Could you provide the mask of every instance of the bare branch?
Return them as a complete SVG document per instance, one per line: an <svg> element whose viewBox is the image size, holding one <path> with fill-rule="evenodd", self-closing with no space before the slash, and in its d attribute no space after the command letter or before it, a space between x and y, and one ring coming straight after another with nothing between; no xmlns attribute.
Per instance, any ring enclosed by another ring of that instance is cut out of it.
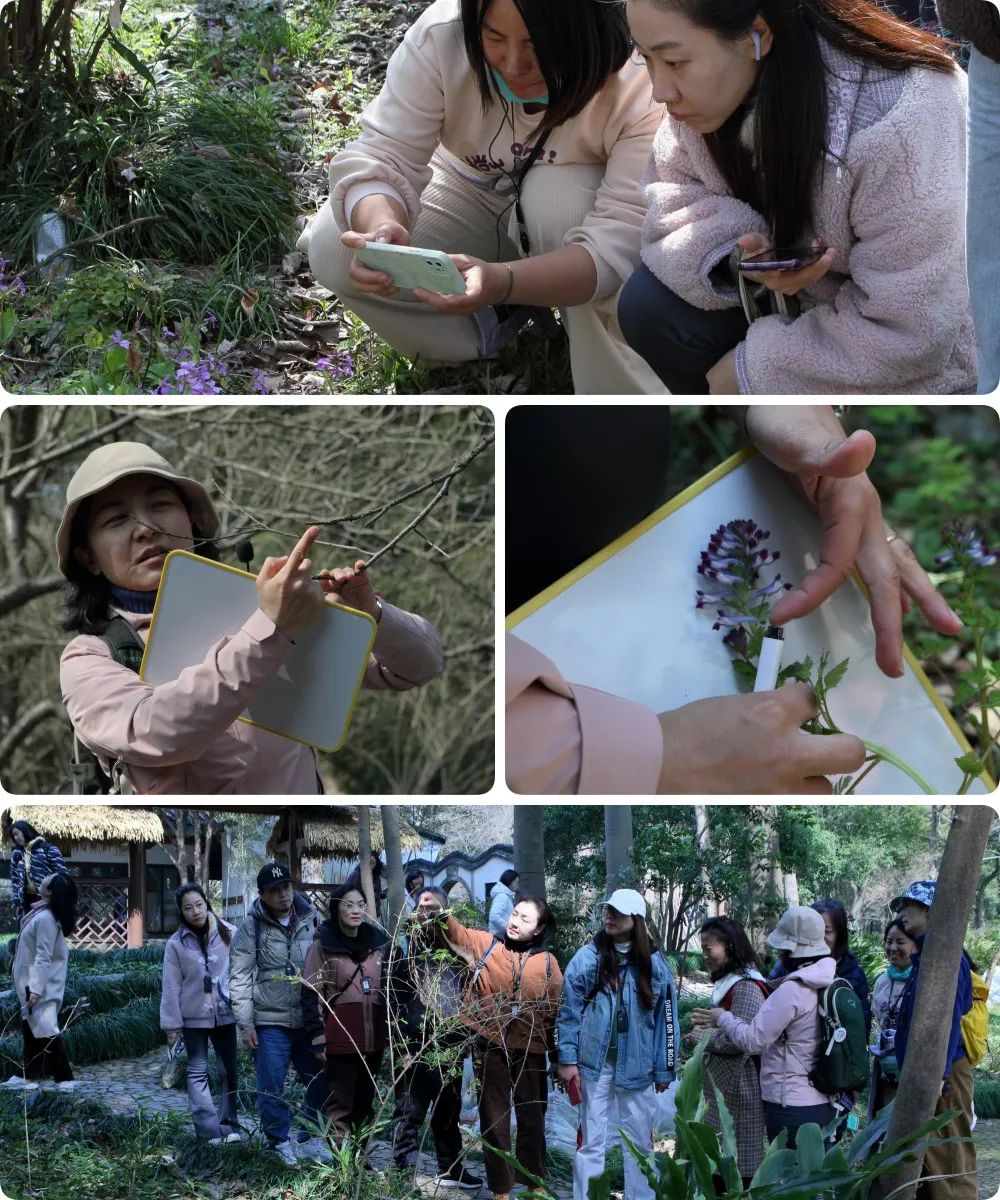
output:
<svg viewBox="0 0 1000 1200"><path fill-rule="evenodd" d="M62 575L53 575L38 579L19 582L0 589L0 617L4 616L39 596L60 590L65 581Z"/></svg>
<svg viewBox="0 0 1000 1200"><path fill-rule="evenodd" d="M0 741L0 767L4 764L14 749L25 739L32 729L44 720L54 717L64 722L68 719L62 704L52 700L44 700L35 704L25 711L14 723Z"/></svg>

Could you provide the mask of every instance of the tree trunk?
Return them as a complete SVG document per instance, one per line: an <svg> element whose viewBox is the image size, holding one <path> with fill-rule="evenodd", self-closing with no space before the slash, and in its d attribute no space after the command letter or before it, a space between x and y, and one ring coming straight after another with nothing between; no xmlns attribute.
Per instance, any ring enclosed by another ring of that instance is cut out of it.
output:
<svg viewBox="0 0 1000 1200"><path fill-rule="evenodd" d="M709 862L711 857L712 847L711 831L708 807L704 805L694 805L694 812L696 843L700 859L700 874L702 891L705 897L705 911L707 916L714 917L719 915L719 902L710 896L710 883Z"/></svg>
<svg viewBox="0 0 1000 1200"><path fill-rule="evenodd" d="M797 877L797 873L793 871L784 873L784 896L786 907L798 907L800 904L799 889Z"/></svg>
<svg viewBox="0 0 1000 1200"><path fill-rule="evenodd" d="M211 814L209 814L204 826L204 845L202 853L201 876L201 885L207 896L209 891L210 881L210 862L213 833Z"/></svg>
<svg viewBox="0 0 1000 1200"><path fill-rule="evenodd" d="M939 824L942 805L930 805L928 849L931 873L935 871L938 866L940 851L940 839Z"/></svg>
<svg viewBox="0 0 1000 1200"><path fill-rule="evenodd" d="M399 812L397 805L380 805L383 833L388 893L388 930L394 938L399 928L404 902L404 893Z"/></svg>
<svg viewBox="0 0 1000 1200"><path fill-rule="evenodd" d="M606 873L606 894L610 895L618 887L634 887L638 881L633 859L632 806L624 804L604 805Z"/></svg>
<svg viewBox="0 0 1000 1200"><path fill-rule="evenodd" d="M886 1140L891 1143L915 1130L935 1112L945 1065L957 979L965 934L994 812L985 806L956 806L945 846L921 957L920 972L907 1046L921 1049L906 1055ZM921 1170L924 1149L920 1147L914 1162L902 1164L899 1170L876 1181L872 1197L885 1197L895 1189L911 1184L905 1191L896 1193L901 1200L912 1200Z"/></svg>
<svg viewBox="0 0 1000 1200"><path fill-rule="evenodd" d="M544 835L543 830L544 807L540 805L518 805L514 807L513 818L514 869L518 871L520 879L520 891L524 894L545 898Z"/></svg>
<svg viewBox="0 0 1000 1200"><path fill-rule="evenodd" d="M378 915L378 910L374 893L374 886L371 863L371 821L370 810L367 805L358 805L358 822L359 860L362 890L367 906L368 912L371 917L377 919Z"/></svg>

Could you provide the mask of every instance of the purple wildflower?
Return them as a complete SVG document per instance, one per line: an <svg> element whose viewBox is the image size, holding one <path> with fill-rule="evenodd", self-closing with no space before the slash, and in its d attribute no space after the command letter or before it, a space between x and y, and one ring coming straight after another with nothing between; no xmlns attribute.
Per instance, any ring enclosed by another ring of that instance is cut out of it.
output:
<svg viewBox="0 0 1000 1200"><path fill-rule="evenodd" d="M266 373L262 368L255 368L252 373L251 380L251 387L256 394L271 394L271 390L268 386Z"/></svg>
<svg viewBox="0 0 1000 1200"><path fill-rule="evenodd" d="M129 349L131 344L129 339L124 337L121 330L116 329L111 338L112 343L125 350Z"/></svg>
<svg viewBox="0 0 1000 1200"><path fill-rule="evenodd" d="M179 392L196 395L217 395L223 392L215 377L228 375L228 367L211 353L206 353L200 358L195 357L190 350L185 349L178 360L174 382Z"/></svg>
<svg viewBox="0 0 1000 1200"><path fill-rule="evenodd" d="M983 538L974 527L969 527L963 519L946 523L942 529L945 548L935 559L935 563L940 566L955 561L960 568L966 569L970 566L985 567L994 565L997 561L997 555L990 552Z"/></svg>
<svg viewBox="0 0 1000 1200"><path fill-rule="evenodd" d="M175 332L165 325L161 330L161 334L164 339L169 340L174 339L176 336Z"/></svg>
<svg viewBox="0 0 1000 1200"><path fill-rule="evenodd" d="M745 654L749 644L749 629L763 621L762 606L773 596L793 585L782 581L780 573L766 583L761 580L760 569L778 561L780 554L763 546L771 531L762 529L747 518L719 526L711 536L707 548L701 552L697 572L716 585L712 590L696 590L696 608L715 607L717 616L711 628L717 630L725 629L724 643L736 654Z"/></svg>
<svg viewBox="0 0 1000 1200"><path fill-rule="evenodd" d="M27 289L23 280L19 275L7 280L6 271L10 261L0 256L0 295L12 292L22 296L26 294Z"/></svg>
<svg viewBox="0 0 1000 1200"><path fill-rule="evenodd" d="M352 355L347 351L336 351L330 356L323 356L317 359L314 365L319 371L331 374L336 377L347 377L354 374L354 365Z"/></svg>
<svg viewBox="0 0 1000 1200"><path fill-rule="evenodd" d="M203 324L207 327L209 331L214 331L218 326L218 317L210 310L205 313Z"/></svg>

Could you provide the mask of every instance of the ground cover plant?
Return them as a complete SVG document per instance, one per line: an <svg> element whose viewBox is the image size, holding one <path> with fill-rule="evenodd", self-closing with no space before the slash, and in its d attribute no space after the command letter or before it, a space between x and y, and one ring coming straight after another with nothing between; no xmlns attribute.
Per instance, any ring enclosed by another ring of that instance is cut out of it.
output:
<svg viewBox="0 0 1000 1200"><path fill-rule="evenodd" d="M357 132L357 116L382 83L387 58L423 5L416 0L290 0L283 8L241 0L208 0L196 7L167 9L151 0L99 4L95 0L66 2L51 45L26 43L5 87L8 115L0 117L0 160L13 164L0 181L0 381L14 392L132 394L509 392L571 390L565 340L531 333L496 362L436 372L400 357L313 280L295 243L302 225L326 197L328 159ZM42 229L71 243L64 256L40 264L38 238Z"/></svg>

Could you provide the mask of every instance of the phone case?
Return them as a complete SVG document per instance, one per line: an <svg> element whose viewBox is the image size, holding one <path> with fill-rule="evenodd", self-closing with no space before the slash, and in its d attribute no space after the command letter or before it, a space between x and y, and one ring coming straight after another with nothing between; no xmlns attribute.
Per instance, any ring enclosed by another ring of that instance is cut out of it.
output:
<svg viewBox="0 0 1000 1200"><path fill-rule="evenodd" d="M371 269L387 273L397 286L407 288L419 288L443 294L463 294L466 290L464 279L449 257L443 251L368 242L363 249L356 251L358 259Z"/></svg>
<svg viewBox="0 0 1000 1200"><path fill-rule="evenodd" d="M571 1105L576 1106L582 1102L582 1094L578 1078L574 1078L567 1084L567 1094L570 1101Z"/></svg>

